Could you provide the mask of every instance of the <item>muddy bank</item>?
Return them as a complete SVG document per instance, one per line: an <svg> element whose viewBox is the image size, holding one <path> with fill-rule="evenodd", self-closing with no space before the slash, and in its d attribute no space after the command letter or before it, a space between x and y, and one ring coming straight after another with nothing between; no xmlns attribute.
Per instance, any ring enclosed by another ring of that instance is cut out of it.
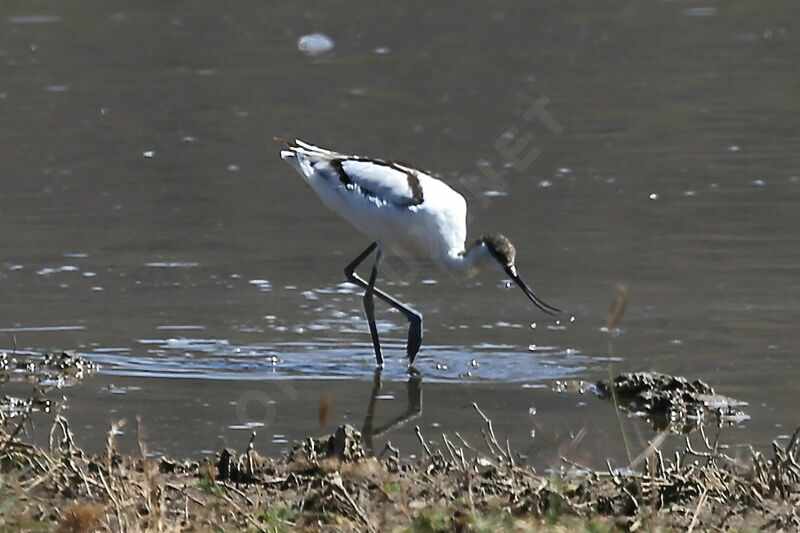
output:
<svg viewBox="0 0 800 533"><path fill-rule="evenodd" d="M36 447L24 440L31 411L53 409L46 393L60 381L83 377L76 369L91 370L81 358L62 354L29 361L5 359L4 380L23 380L34 384L29 399L4 400L0 428L0 465L3 475L0 490L0 525L5 529L55 529L59 531L193 531L224 530L421 531L568 530L589 526L599 530L635 531L650 528L707 530L741 528L792 531L800 529L800 465L800 429L785 447L775 443L768 457L747 446L723 447L707 437L701 423L680 452L667 458L658 450L664 431L624 469L591 470L564 458L560 472L540 472L523 464L508 443L497 440L491 422L474 403L475 421L484 436L483 442L468 442L459 435L424 435L417 427L421 456L413 461L405 459L412 450L397 450L390 445L370 457L359 430L342 425L332 434L296 442L290 454L269 458L258 455L253 439L245 450L222 449L214 456L200 460L149 459L140 421L130 422L141 435L139 456L119 454L114 440L124 422L115 423L109 430L104 453L90 456L77 447L67 419L54 413L48 447ZM690 395L683 401L716 396L706 385L655 375L652 379L629 375L615 379L614 395L634 403L624 392L645 383L650 398L660 382Z"/></svg>
<svg viewBox="0 0 800 533"><path fill-rule="evenodd" d="M795 531L800 527L800 470L795 459L800 451L800 433L796 433L787 448L776 446L772 458L753 453L733 457L700 439L674 458L663 458L656 449L631 470L588 471L573 463L565 475L545 474L515 464L514 454L496 441L487 422L485 443L466 443L445 435L436 448L421 436L425 455L415 462L403 461L398 450L387 448L379 457L365 457L358 431L342 425L334 435L298 442L290 455L268 459L252 451L223 450L213 459L190 461L123 456L115 452L111 435L105 455L87 456L74 446L67 422L58 416L52 433L53 449L36 449L2 433L3 525L9 528L49 528L56 524L59 531L265 530L378 531L485 531L499 527L510 530L569 529L591 523L599 530L635 531L655 526L678 530L706 530L740 528Z"/></svg>

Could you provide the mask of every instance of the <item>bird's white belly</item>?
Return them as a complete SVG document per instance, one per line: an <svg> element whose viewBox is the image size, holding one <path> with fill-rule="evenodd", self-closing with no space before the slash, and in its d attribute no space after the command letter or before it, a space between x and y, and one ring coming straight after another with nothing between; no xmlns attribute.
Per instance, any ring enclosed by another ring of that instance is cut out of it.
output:
<svg viewBox="0 0 800 533"><path fill-rule="evenodd" d="M329 184L325 183L314 188L324 203L331 209L385 249L418 255L432 255L431 234L435 232L436 226L426 209L420 206L401 207L379 201L375 199L338 188L330 188Z"/></svg>

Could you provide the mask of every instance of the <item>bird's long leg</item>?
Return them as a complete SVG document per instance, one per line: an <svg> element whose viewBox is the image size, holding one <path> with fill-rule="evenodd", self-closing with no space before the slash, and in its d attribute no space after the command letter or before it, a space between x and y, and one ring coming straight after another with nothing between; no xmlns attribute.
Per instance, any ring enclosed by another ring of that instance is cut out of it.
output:
<svg viewBox="0 0 800 533"><path fill-rule="evenodd" d="M402 313L409 321L409 328L407 346L407 355L409 359L409 363L413 363L413 361L420 348L422 339L422 314L399 301L390 295L375 287L373 282L372 292L377 297ZM345 275L350 282L355 284L364 289L368 289L369 285L367 281L360 277L355 271L359 264L377 247L377 243L373 243L349 264L345 268ZM379 365L382 361L382 356L379 360Z"/></svg>
<svg viewBox="0 0 800 533"><path fill-rule="evenodd" d="M383 365L383 360L377 328L375 321L374 310L374 295L376 278L382 254L380 247L375 254L375 259L367 287L363 297L363 305L368 322L377 364L381 368Z"/></svg>

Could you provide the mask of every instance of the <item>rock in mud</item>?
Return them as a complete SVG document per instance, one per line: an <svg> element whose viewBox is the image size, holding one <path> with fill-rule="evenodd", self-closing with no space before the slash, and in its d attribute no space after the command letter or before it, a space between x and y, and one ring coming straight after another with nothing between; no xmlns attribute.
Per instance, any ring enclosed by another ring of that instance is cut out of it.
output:
<svg viewBox="0 0 800 533"><path fill-rule="evenodd" d="M366 455L363 449L361 433L348 423L339 427L334 434L329 435L318 438L308 438L295 444L291 454L292 461L307 461L317 466L321 460L334 458L344 462L352 462L364 459Z"/></svg>
<svg viewBox="0 0 800 533"><path fill-rule="evenodd" d="M220 481L231 481L237 483L248 483L252 482L268 471L271 461L265 458L256 452L251 450L240 455L234 450L229 448L224 448L218 455L216 466L216 474L215 478Z"/></svg>

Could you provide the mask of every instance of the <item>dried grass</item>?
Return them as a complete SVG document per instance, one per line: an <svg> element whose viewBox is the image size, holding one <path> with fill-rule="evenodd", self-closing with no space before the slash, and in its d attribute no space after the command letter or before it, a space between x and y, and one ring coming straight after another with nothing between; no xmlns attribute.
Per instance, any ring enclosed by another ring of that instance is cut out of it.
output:
<svg viewBox="0 0 800 533"><path fill-rule="evenodd" d="M738 447L739 457L702 431L672 458L662 456L659 436L625 469L590 470L565 459L566 474L544 476L519 462L509 442L499 439L489 418L474 404L484 441L480 446L470 444L458 434L441 436L441 445L426 438L417 427L422 456L414 462L400 460L400 453L389 444L380 457L366 457L358 430L344 425L331 435L299 441L287 457L263 458L254 451L254 437L242 453L223 449L212 462L147 458L142 422L138 421L139 457L121 455L114 440L124 420L111 425L104 454L88 456L75 445L67 419L55 414L48 451L23 442L26 412L0 420L0 530L53 530L61 533L96 531L144 532L191 531L521 531L706 530L754 529L800 531L800 428L785 447L775 441L769 458L749 447Z"/></svg>

